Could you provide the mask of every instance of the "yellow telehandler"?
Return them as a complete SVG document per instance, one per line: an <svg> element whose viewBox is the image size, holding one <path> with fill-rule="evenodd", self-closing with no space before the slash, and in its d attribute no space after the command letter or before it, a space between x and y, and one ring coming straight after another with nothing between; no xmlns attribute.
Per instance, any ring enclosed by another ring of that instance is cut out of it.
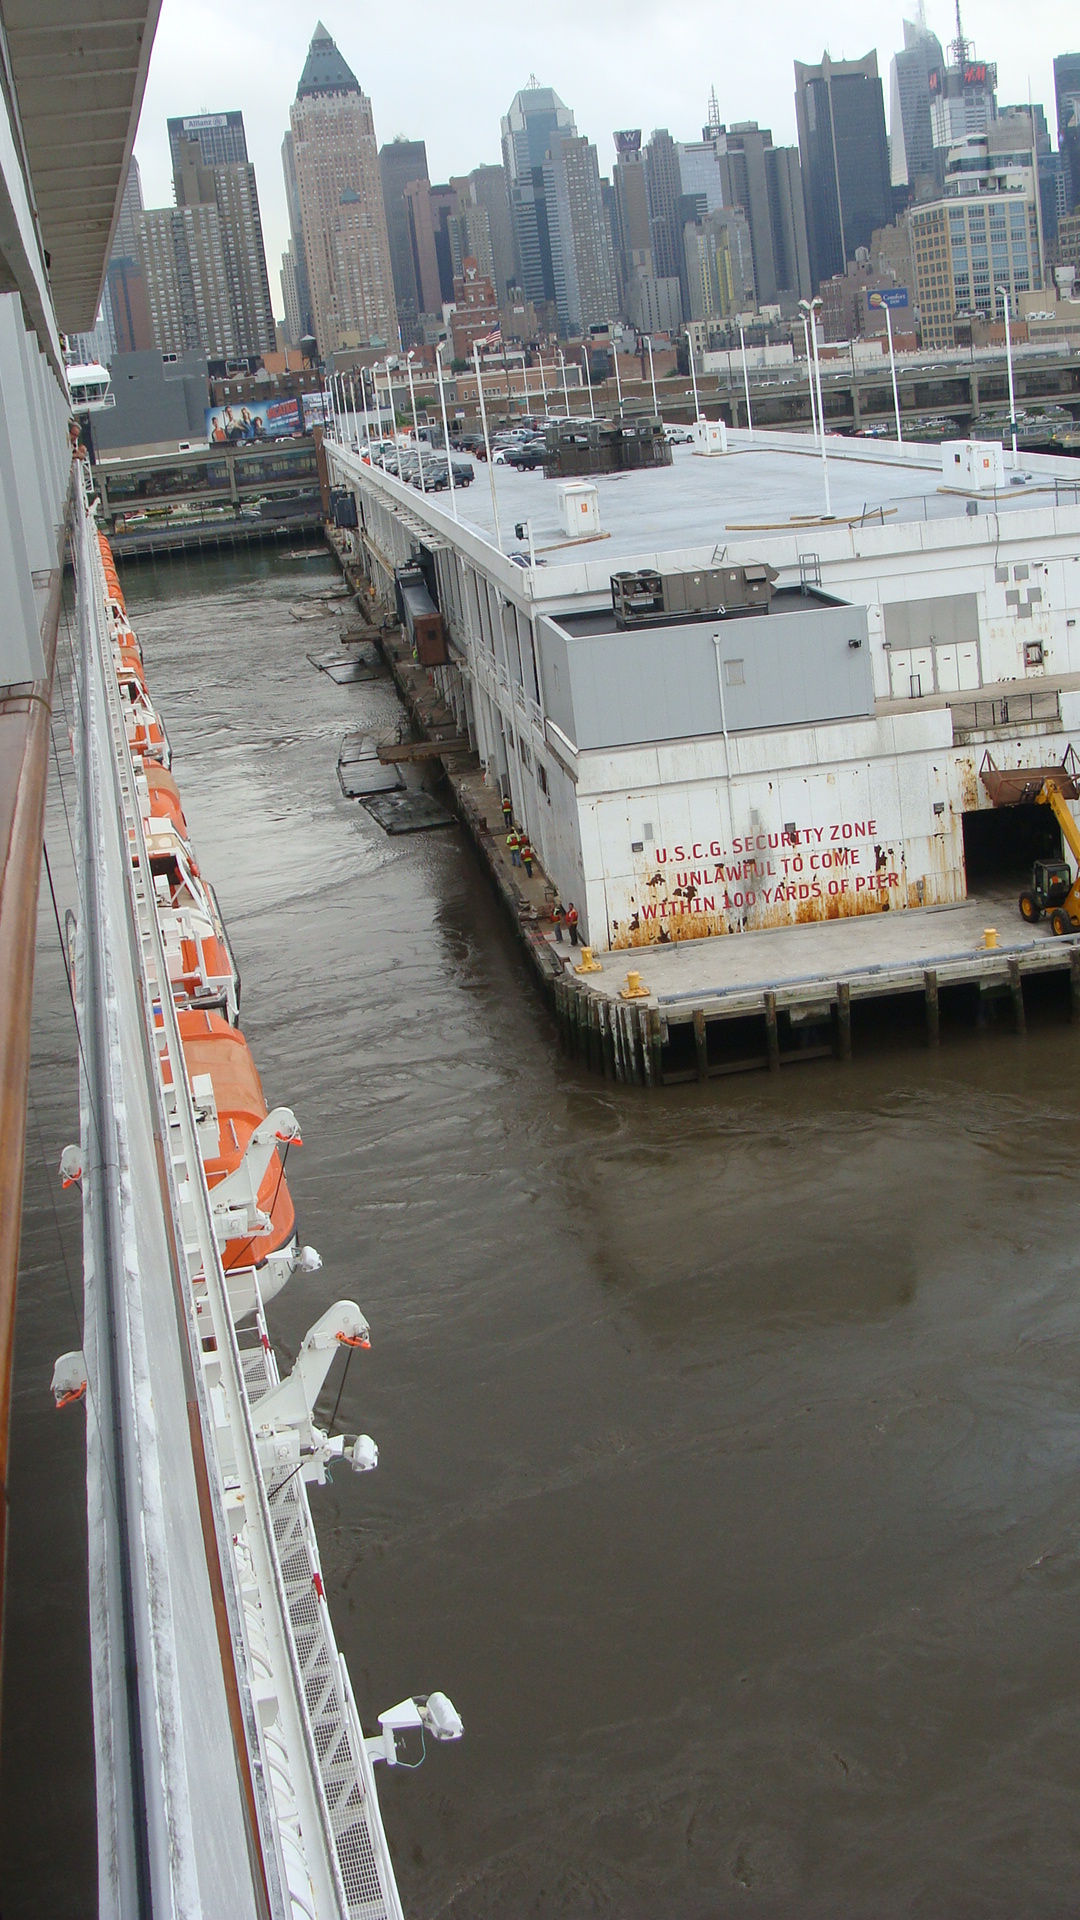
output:
<svg viewBox="0 0 1080 1920"><path fill-rule="evenodd" d="M1035 923L1046 911L1053 934L1058 935L1080 930L1080 832L1057 783L1051 779L1045 779L1036 797L1037 802L1050 807L1076 864L1078 877L1074 882L1068 862L1063 861L1039 860L1034 863L1031 888L1023 890L1019 897L1019 911L1026 922Z"/></svg>

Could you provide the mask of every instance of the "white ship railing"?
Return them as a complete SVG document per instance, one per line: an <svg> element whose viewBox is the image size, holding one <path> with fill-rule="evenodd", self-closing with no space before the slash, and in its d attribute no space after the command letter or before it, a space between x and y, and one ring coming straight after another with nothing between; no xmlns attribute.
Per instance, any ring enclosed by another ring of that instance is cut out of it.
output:
<svg viewBox="0 0 1080 1920"><path fill-rule="evenodd" d="M233 1323L163 948L112 654L101 553L84 497L78 488L74 507L81 663L78 699L83 849L78 964L82 1028L100 1025L99 1045L84 1044L84 1203L88 1234L86 1321L92 1640L99 1757L99 1913L195 1914L211 1910L295 1920L400 1920L402 1912L359 1716L329 1615L306 1488L300 1472L269 1488L260 1467L250 1409L278 1378L261 1310L242 1348ZM213 1539L201 1517L212 1590L219 1580L229 1643L206 1648L180 1595L191 1561L192 1490L204 1460ZM233 1753L212 1738L193 1704L214 1665L222 1694L234 1700ZM247 1891L204 1901L216 1851ZM172 1258L139 1263L164 1217ZM192 1432L164 1430L170 1395L191 1417ZM156 1192L148 1178L147 1118L158 1143ZM235 1806L246 1801L249 1821L238 1846ZM220 1769L220 1809L204 1774ZM152 1340L141 1323L144 1313L159 1323ZM179 1335L170 1356L169 1314Z"/></svg>

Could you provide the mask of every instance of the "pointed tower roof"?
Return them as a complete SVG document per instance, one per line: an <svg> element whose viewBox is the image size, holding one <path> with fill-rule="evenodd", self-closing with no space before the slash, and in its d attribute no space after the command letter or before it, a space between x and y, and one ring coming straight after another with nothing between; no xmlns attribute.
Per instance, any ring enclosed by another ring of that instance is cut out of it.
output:
<svg viewBox="0 0 1080 1920"><path fill-rule="evenodd" d="M338 93L360 93L357 80L324 25L319 20L313 35L297 91L297 98L319 94Z"/></svg>

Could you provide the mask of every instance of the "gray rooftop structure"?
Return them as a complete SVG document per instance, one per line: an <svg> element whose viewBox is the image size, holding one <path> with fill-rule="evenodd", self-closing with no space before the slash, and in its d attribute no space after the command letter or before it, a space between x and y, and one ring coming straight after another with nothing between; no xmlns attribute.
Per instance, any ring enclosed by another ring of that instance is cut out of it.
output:
<svg viewBox="0 0 1080 1920"><path fill-rule="evenodd" d="M728 455L702 455L690 447L674 446L672 468L588 476L599 492L600 532L594 540L568 540L560 515L556 481L498 464L493 469L504 549L525 551L513 531L528 520L538 565L547 568L578 562L610 564L610 573L631 555L698 549L711 543L762 546L785 535L813 536L850 523L879 526L969 517L969 496L942 488L941 446L838 440L830 445L829 466L832 518L824 516L821 452L809 434L728 432ZM1076 463L1065 458L1023 456L1024 481L970 503L982 516L1034 505L1048 488L1049 497L1080 482ZM458 520L492 540L496 531L488 475L481 465L474 485L457 496Z"/></svg>

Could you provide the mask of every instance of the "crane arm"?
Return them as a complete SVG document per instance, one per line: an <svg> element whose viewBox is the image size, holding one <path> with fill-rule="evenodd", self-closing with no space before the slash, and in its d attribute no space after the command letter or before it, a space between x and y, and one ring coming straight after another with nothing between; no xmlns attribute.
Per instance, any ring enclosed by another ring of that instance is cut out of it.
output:
<svg viewBox="0 0 1080 1920"><path fill-rule="evenodd" d="M1080 831L1056 782L1052 780L1045 780L1038 796L1040 802L1049 806L1058 822L1067 845L1080 871Z"/></svg>

